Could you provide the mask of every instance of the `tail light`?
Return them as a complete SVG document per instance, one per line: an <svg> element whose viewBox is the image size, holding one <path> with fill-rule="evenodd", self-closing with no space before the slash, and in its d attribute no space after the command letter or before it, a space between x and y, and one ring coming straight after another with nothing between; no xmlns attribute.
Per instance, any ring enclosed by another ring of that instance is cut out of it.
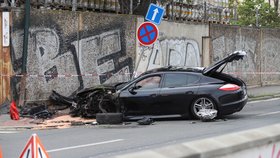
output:
<svg viewBox="0 0 280 158"><path fill-rule="evenodd" d="M219 90L226 91L235 91L240 89L240 86L233 84L227 84L223 85L223 86L219 88Z"/></svg>

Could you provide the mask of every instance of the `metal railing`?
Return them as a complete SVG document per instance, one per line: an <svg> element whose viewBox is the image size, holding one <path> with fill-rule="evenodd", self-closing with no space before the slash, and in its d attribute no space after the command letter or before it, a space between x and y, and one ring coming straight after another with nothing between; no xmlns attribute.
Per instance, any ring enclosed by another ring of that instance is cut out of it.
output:
<svg viewBox="0 0 280 158"><path fill-rule="evenodd" d="M164 18L168 20L177 21L188 21L209 22L230 23L230 10L226 4L222 4L218 5L217 3L209 2L211 0L190 0L192 1L184 0L170 0L164 4L160 3L157 4L165 8L165 13ZM102 12L111 12L123 14L133 14L135 9L140 5L140 0L30 0L31 4L31 7L41 9L39 8L70 10L74 11L79 10L95 11ZM4 0L1 6L22 7L24 6L24 0Z"/></svg>
<svg viewBox="0 0 280 158"><path fill-rule="evenodd" d="M166 7L165 17L170 20L189 21L216 22L225 23L229 23L230 19L230 9L226 6L218 6L208 2L194 3L182 2L182 0L175 0L162 7Z"/></svg>

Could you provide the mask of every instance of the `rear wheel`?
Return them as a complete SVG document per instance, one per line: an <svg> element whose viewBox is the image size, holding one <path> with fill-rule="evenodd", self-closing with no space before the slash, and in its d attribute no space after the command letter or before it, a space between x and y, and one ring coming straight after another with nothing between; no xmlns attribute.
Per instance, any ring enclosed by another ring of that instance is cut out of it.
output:
<svg viewBox="0 0 280 158"><path fill-rule="evenodd" d="M205 109L213 109L217 110L216 107L216 106L213 100L207 97L200 97L198 98L192 103L191 108L191 112L194 118L198 119L200 118L198 114L199 111Z"/></svg>

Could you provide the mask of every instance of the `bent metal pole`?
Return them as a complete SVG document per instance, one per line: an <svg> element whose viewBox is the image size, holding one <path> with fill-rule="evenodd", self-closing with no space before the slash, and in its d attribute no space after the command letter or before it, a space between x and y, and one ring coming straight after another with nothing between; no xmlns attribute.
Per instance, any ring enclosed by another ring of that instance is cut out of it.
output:
<svg viewBox="0 0 280 158"><path fill-rule="evenodd" d="M21 77L20 86L19 103L19 104L17 105L22 106L24 105L25 95L26 78L27 68L26 69L27 64L28 48L28 36L29 32L30 18L30 0L26 0L25 3L25 7L24 24L24 34L23 45L22 62L22 70L21 74L23 75L22 79Z"/></svg>
<svg viewBox="0 0 280 158"><path fill-rule="evenodd" d="M25 3L25 7L24 24L24 34L23 45L22 62L22 74L26 74L26 69L28 50L28 37L30 21L30 0L26 0Z"/></svg>

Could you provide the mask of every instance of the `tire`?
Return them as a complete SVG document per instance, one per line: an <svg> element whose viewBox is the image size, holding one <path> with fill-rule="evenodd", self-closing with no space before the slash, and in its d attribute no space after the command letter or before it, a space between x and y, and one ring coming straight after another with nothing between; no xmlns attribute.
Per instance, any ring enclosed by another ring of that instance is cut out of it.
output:
<svg viewBox="0 0 280 158"><path fill-rule="evenodd" d="M217 110L216 105L214 101L208 97L202 96L204 97L200 97L194 100L193 103L192 103L190 108L192 116L194 117L192 118L199 119L200 119L199 115L196 113L200 112L198 111L203 108L208 109L213 109Z"/></svg>
<svg viewBox="0 0 280 158"><path fill-rule="evenodd" d="M98 124L121 124L123 121L123 114L121 113L97 113L96 116L96 120Z"/></svg>

